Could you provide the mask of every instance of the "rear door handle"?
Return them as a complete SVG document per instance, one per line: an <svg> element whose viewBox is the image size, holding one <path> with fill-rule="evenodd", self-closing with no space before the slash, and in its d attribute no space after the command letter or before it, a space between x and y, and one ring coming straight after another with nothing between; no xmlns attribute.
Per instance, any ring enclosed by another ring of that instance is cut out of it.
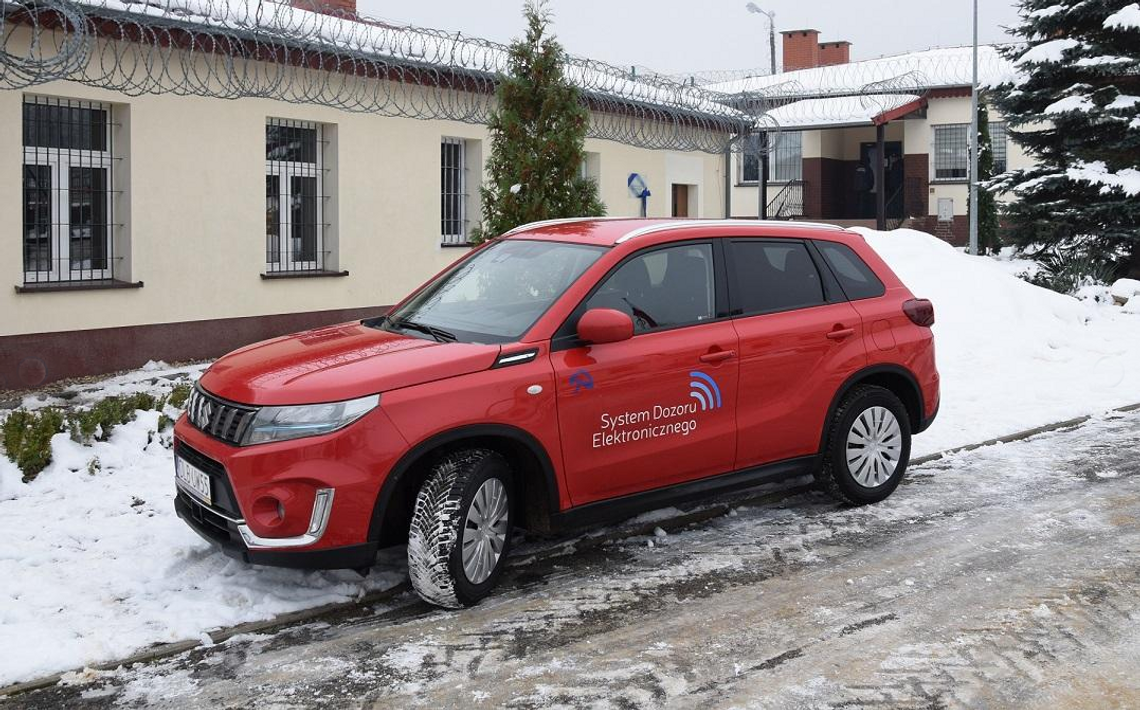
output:
<svg viewBox="0 0 1140 710"><path fill-rule="evenodd" d="M840 340L852 336L855 332L853 328L840 328L828 332L826 338L834 340Z"/></svg>
<svg viewBox="0 0 1140 710"><path fill-rule="evenodd" d="M736 352L732 350L731 350L706 353L698 357L700 361L706 363L718 363L732 358L736 356Z"/></svg>

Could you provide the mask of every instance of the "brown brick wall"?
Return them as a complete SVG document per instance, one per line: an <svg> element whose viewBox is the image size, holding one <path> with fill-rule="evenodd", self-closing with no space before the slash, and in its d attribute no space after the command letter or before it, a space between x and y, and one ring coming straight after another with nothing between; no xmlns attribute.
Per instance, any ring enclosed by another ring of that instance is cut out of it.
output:
<svg viewBox="0 0 1140 710"><path fill-rule="evenodd" d="M922 218L929 214L929 155L925 153L912 153L904 155L904 213L908 216Z"/></svg>
<svg viewBox="0 0 1140 710"><path fill-rule="evenodd" d="M969 239L969 226L968 217L964 215L955 215L952 222L943 222L938 220L937 215L927 215L925 219L917 218L912 221L912 227L927 232L955 246L960 247L967 246Z"/></svg>
<svg viewBox="0 0 1140 710"><path fill-rule="evenodd" d="M819 66L828 66L840 64L845 64L849 62L850 42L842 41L837 42L829 42L820 44Z"/></svg>
<svg viewBox="0 0 1140 710"><path fill-rule="evenodd" d="M820 60L820 46L818 42L819 31L815 30L795 30L782 32L783 46L783 71L791 71L819 66Z"/></svg>

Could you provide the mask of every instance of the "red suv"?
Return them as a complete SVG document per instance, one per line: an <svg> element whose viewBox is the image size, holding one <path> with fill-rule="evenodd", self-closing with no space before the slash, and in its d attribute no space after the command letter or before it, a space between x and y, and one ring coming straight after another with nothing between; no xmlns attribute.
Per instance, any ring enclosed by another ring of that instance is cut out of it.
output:
<svg viewBox="0 0 1140 710"><path fill-rule="evenodd" d="M897 487L908 463L911 434L928 428L940 405L930 301L916 299L859 235L831 226L790 223L574 219L526 225L469 253L380 318L327 327L254 344L217 360L201 378L175 431L177 511L197 532L248 563L297 567L369 569L379 548L406 541L411 584L424 599L449 608L472 604L488 594L502 571L515 527L545 534L590 526L650 509L809 472L832 494L852 504L880 501Z"/></svg>

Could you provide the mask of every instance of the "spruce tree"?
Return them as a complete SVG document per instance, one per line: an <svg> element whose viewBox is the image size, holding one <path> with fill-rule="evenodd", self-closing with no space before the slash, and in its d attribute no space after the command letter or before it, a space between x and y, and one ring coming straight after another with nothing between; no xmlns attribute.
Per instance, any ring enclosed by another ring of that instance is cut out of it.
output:
<svg viewBox="0 0 1140 710"><path fill-rule="evenodd" d="M989 124L988 109L984 103L978 103L978 179L983 188L978 190L978 244L980 254L996 253L1000 248L998 211L995 196L990 190L984 188L994 176L994 161L993 148Z"/></svg>
<svg viewBox="0 0 1140 710"><path fill-rule="evenodd" d="M509 74L501 78L497 91L497 105L489 120L491 151L487 166L488 182L481 190L482 206L482 224L474 230L473 239L477 241L494 237L526 222L567 217L604 215L605 207L598 199L596 182L580 174L590 116L577 88L565 76L566 52L550 33L550 14L543 2L527 2L524 8L527 30L524 38L511 43L509 54Z"/></svg>
<svg viewBox="0 0 1140 710"><path fill-rule="evenodd" d="M1140 13L1133 0L1021 0L1021 23L1013 30L1026 44L1005 49L1005 57L1015 62L1016 77L991 93L996 106L1007 119L1011 138L1038 162L1034 168L1015 171L995 181L995 188L1012 191L1017 200L1008 207L1010 235L1018 244L1085 252L1098 260L1115 262L1120 273L1140 274L1140 28Z"/></svg>

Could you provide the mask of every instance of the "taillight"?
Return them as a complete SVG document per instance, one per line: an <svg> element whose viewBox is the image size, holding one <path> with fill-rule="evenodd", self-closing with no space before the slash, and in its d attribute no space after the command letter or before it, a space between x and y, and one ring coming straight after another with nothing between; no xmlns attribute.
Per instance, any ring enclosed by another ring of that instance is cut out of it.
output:
<svg viewBox="0 0 1140 710"><path fill-rule="evenodd" d="M903 311L911 321L917 325L925 327L930 327L935 323L934 308L932 302L926 299L911 299L903 303Z"/></svg>

